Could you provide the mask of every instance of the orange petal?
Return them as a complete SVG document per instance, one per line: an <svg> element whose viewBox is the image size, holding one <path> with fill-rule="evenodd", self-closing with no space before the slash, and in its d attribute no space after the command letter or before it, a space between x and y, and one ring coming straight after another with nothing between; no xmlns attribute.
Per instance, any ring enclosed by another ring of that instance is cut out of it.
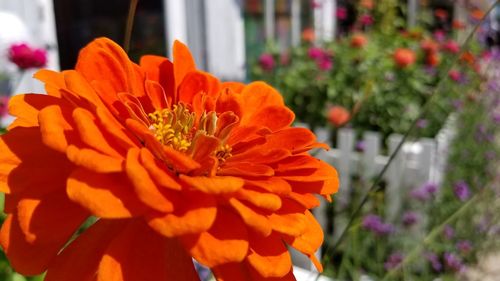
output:
<svg viewBox="0 0 500 281"><path fill-rule="evenodd" d="M222 82L221 85L221 89L223 89L227 88L231 90L236 93L241 93L245 86L245 84L240 82L235 82L229 81L227 82Z"/></svg>
<svg viewBox="0 0 500 281"><path fill-rule="evenodd" d="M50 245L48 247L44 245L34 245L27 242L17 222L17 218L16 214L10 214L5 220L0 231L0 243L9 260L12 267L19 273L27 275L36 275L42 273L46 268L51 259L55 256L60 249L60 247L54 250Z"/></svg>
<svg viewBox="0 0 500 281"><path fill-rule="evenodd" d="M211 156L214 152L220 145L220 140L216 137L202 134L198 134L193 141L194 145L190 148L191 152L190 154L193 160L197 161L198 163L202 163L206 158Z"/></svg>
<svg viewBox="0 0 500 281"><path fill-rule="evenodd" d="M26 241L33 244L47 245L59 241L61 248L89 215L87 211L82 208L71 201L62 189L39 198L24 198L20 200L17 206L19 224L25 236Z"/></svg>
<svg viewBox="0 0 500 281"><path fill-rule="evenodd" d="M305 181L301 182L297 181L289 181L290 186L291 185L294 192L305 194L306 193L315 193L323 195L328 195L337 192L339 185L338 177L333 179L322 181L311 181L313 182Z"/></svg>
<svg viewBox="0 0 500 281"><path fill-rule="evenodd" d="M86 230L64 249L54 260L50 265L46 275L44 281L74 281L76 277L80 281L95 281L99 263L106 249L110 243L124 228L128 224L129 220L111 220L101 219Z"/></svg>
<svg viewBox="0 0 500 281"><path fill-rule="evenodd" d="M135 147L140 146L139 140L128 131L123 126L108 110L104 108L98 107L96 110L96 114L100 124L104 130L112 136L117 145L126 150L131 147Z"/></svg>
<svg viewBox="0 0 500 281"><path fill-rule="evenodd" d="M302 234L296 237L285 235L282 236L286 243L301 252L309 256L313 261L319 272L323 271L320 263L315 260L314 254L319 248L323 242L324 237L323 232L321 227L312 214L312 213L306 210L305 215L307 219L307 225L306 231Z"/></svg>
<svg viewBox="0 0 500 281"><path fill-rule="evenodd" d="M139 199L146 205L160 212L172 212L174 209L174 205L172 201L172 194L168 194L166 190L160 190L150 177L148 173L140 163L139 158L140 150L136 148L128 150L125 166L125 170L129 179L130 180Z"/></svg>
<svg viewBox="0 0 500 281"><path fill-rule="evenodd" d="M148 80L152 80L158 82L162 87L165 92L166 97L168 104L172 104L175 99L175 86L173 65L171 61L166 58L157 56L148 55L141 57L140 64L141 68L146 72L147 78Z"/></svg>
<svg viewBox="0 0 500 281"><path fill-rule="evenodd" d="M250 163L251 162L235 162L237 163L231 162L233 163L228 163L220 167L218 174L220 175L242 177L269 177L274 175L274 170L267 165Z"/></svg>
<svg viewBox="0 0 500 281"><path fill-rule="evenodd" d="M181 190L181 186L175 179L176 176L170 172L165 168L165 164L158 161L154 157L148 149L142 148L140 154L141 163L148 172L151 177L157 185L167 188L175 190Z"/></svg>
<svg viewBox="0 0 500 281"><path fill-rule="evenodd" d="M316 163L320 166L316 169L311 169L297 170L292 172L286 173L280 173L280 177L286 180L293 181L302 181L306 182L321 181L332 181L333 183L337 182L337 184L332 184L331 188L335 193L338 189L338 178L337 171L332 166L322 161Z"/></svg>
<svg viewBox="0 0 500 281"><path fill-rule="evenodd" d="M287 128L273 133L266 136L266 142L265 146L275 148L284 148L289 150L293 153L298 153L304 151L303 147L307 147L315 143L316 136L309 130L305 128L298 128L294 127L292 128Z"/></svg>
<svg viewBox="0 0 500 281"><path fill-rule="evenodd" d="M252 115L256 111L261 109L266 106L276 105L277 106L284 106L284 102L282 97L274 88L267 84L263 82L254 82L245 86L245 87L241 93L244 104L246 110L245 115Z"/></svg>
<svg viewBox="0 0 500 281"><path fill-rule="evenodd" d="M247 260L250 266L254 268L263 278L273 277L284 277L291 271L292 267L291 257L286 247L278 234L274 233L266 237L254 236L250 235L250 251Z"/></svg>
<svg viewBox="0 0 500 281"><path fill-rule="evenodd" d="M211 267L231 262L241 262L247 254L248 248L247 233L245 225L237 215L227 210L219 208L215 221L209 230L198 235L187 235L180 238L183 244L193 257L198 261L206 266Z"/></svg>
<svg viewBox="0 0 500 281"><path fill-rule="evenodd" d="M46 95L34 94L25 94L21 95L16 95L12 97L9 101L9 113L13 116L17 117L14 121L9 127L10 130L17 126L27 127L38 126L38 112L45 107L56 104L62 106L69 106L64 100L50 96Z"/></svg>
<svg viewBox="0 0 500 281"><path fill-rule="evenodd" d="M193 70L187 73L186 73L181 83L178 88L178 101L183 102L187 104L193 104L193 97L200 92L205 93L208 95L211 93L218 92L218 80L212 76L207 73L200 71ZM176 63L174 63L174 68L176 67Z"/></svg>
<svg viewBox="0 0 500 281"><path fill-rule="evenodd" d="M229 90L225 91L223 90L218 97L216 104L216 111L220 113L227 112L232 112L236 115L241 118L242 114L242 100L241 95L237 94L232 91ZM223 85L228 82L225 82L221 84ZM225 86L221 86L222 88Z"/></svg>
<svg viewBox="0 0 500 281"><path fill-rule="evenodd" d="M120 158L116 158L103 154L91 149L85 149L87 148L80 149L73 145L69 145L66 150L66 154L69 160L74 164L99 173L106 173L121 172L123 169L122 164L124 160Z"/></svg>
<svg viewBox="0 0 500 281"><path fill-rule="evenodd" d="M197 162L185 154L178 151L168 146L164 146L163 151L169 164L172 164L174 169L179 172L182 173L188 173L201 167L201 165Z"/></svg>
<svg viewBox="0 0 500 281"><path fill-rule="evenodd" d="M297 170L314 169L318 169L320 166L320 160L311 156L307 155L294 155L283 160L276 164L276 169L277 174L281 175L281 171L284 174L294 174Z"/></svg>
<svg viewBox="0 0 500 281"><path fill-rule="evenodd" d="M272 225L274 230L281 233L293 236L298 236L304 233L308 225L308 221L306 215L304 214L305 208L299 204L289 199L282 199L282 208L270 215L268 217Z"/></svg>
<svg viewBox="0 0 500 281"><path fill-rule="evenodd" d="M170 107L169 103L167 100L166 95L162 86L157 82L149 80L147 80L145 86L146 84L146 90L149 97L151 101L151 103L155 110L159 110L163 109L168 108Z"/></svg>
<svg viewBox="0 0 500 281"><path fill-rule="evenodd" d="M316 207L320 205L320 202L317 197L310 193L301 194L299 193L291 192L288 196L295 201L303 206L308 209L311 209Z"/></svg>
<svg viewBox="0 0 500 281"><path fill-rule="evenodd" d="M73 111L73 119L75 123L77 129L80 135L80 139L87 145L96 150L113 157L118 158L123 157L115 148L111 146L101 130L95 122L95 117L90 112L82 108L78 108Z"/></svg>
<svg viewBox="0 0 500 281"><path fill-rule="evenodd" d="M285 195L291 192L292 190L290 184L286 181L282 179L275 177L273 177L268 179L262 180L258 179L254 180L246 180L246 184L252 186L256 186L266 190L272 193L275 193L279 195Z"/></svg>
<svg viewBox="0 0 500 281"><path fill-rule="evenodd" d="M190 192L184 191L185 198L182 199L186 202L174 211L174 213L164 214L160 213L152 214L148 214L146 217L150 226L159 233L167 237L173 237L181 235L197 233L205 231L211 227L215 219L217 211L216 203L213 197L197 192Z"/></svg>
<svg viewBox="0 0 500 281"><path fill-rule="evenodd" d="M234 192L238 190L243 186L244 182L242 179L234 177L225 177L221 176L211 177L207 177L203 176L195 177L186 176L181 174L179 177L181 181L190 186L196 189L205 193L218 194L230 193Z"/></svg>
<svg viewBox="0 0 500 281"><path fill-rule="evenodd" d="M175 89L178 89L180 84L182 83L184 78L186 74L196 69L195 62L187 46L179 41L175 40L173 47L173 66L175 81ZM177 103L178 99L174 99L175 103Z"/></svg>
<svg viewBox="0 0 500 281"><path fill-rule="evenodd" d="M72 166L64 154L55 151L49 148L42 143L40 132L38 127L23 128L24 127L17 127L0 137L0 169L0 191L7 193L17 193L29 188L31 194L36 193L46 193L63 186L67 175L72 168Z"/></svg>
<svg viewBox="0 0 500 281"><path fill-rule="evenodd" d="M258 147L255 149L251 149L245 152L234 155L227 160L228 163L235 162L244 162L259 163L263 163L268 164L280 161L291 156L290 151L286 149L278 148L266 150L261 149Z"/></svg>
<svg viewBox="0 0 500 281"><path fill-rule="evenodd" d="M247 261L243 263L230 263L222 265L212 268L214 274L217 281L231 281L235 280L242 281L296 281L291 269L288 274L282 277L272 277L266 278L262 276L251 267Z"/></svg>
<svg viewBox="0 0 500 281"><path fill-rule="evenodd" d="M271 234L272 228L268 219L263 215L258 213L235 198L229 198L229 204L235 209L247 226L248 226L253 230L263 236L267 236Z"/></svg>
<svg viewBox="0 0 500 281"><path fill-rule="evenodd" d="M152 230L141 220L129 223L125 230L118 234L108 246L100 263L97 274L97 281L112 281L135 280L153 281L158 280L199 280L198 276L193 264L192 259L186 252L180 243L173 239L165 238Z"/></svg>
<svg viewBox="0 0 500 281"><path fill-rule="evenodd" d="M103 104L101 100L93 88L85 78L81 74L74 70L67 70L63 72L64 78L66 86L65 88L69 91L86 100L92 104L98 106L102 106ZM103 79L104 77L100 78Z"/></svg>
<svg viewBox="0 0 500 281"><path fill-rule="evenodd" d="M260 126L264 126L268 128L272 131L276 131L288 126L294 121L295 115L291 110L283 106L267 106L262 108L258 109L250 116L244 115L240 124L243 126L248 125Z"/></svg>
<svg viewBox="0 0 500 281"><path fill-rule="evenodd" d="M72 121L71 118L70 112L67 111L56 105L52 105L42 109L39 113L40 130L44 144L51 148L60 152L65 152L68 145L68 141L73 135L73 139L75 139L72 126L69 122Z"/></svg>
<svg viewBox="0 0 500 281"><path fill-rule="evenodd" d="M245 187L237 191L234 196L239 199L243 200L257 207L272 211L275 211L281 208L281 200L279 196L273 193L267 192L260 192L253 189L249 186L245 186Z"/></svg>
<svg viewBox="0 0 500 281"><path fill-rule="evenodd" d="M146 211L146 207L137 199L132 186L131 187L125 174L107 174L95 173L85 169L77 169L69 176L67 184L67 192L70 199L79 204L90 211L93 215L104 218L124 218L141 215Z"/></svg>

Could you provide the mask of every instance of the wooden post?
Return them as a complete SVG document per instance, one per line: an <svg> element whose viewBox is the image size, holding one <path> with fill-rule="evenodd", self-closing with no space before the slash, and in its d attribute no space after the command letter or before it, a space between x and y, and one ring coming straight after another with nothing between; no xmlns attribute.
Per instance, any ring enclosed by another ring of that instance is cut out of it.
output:
<svg viewBox="0 0 500 281"><path fill-rule="evenodd" d="M264 14L265 16L264 20L265 28L265 35L266 41L271 41L275 40L275 1L273 0L265 0Z"/></svg>
<svg viewBox="0 0 500 281"><path fill-rule="evenodd" d="M297 46L300 44L301 36L301 0L291 0L291 42L292 46Z"/></svg>

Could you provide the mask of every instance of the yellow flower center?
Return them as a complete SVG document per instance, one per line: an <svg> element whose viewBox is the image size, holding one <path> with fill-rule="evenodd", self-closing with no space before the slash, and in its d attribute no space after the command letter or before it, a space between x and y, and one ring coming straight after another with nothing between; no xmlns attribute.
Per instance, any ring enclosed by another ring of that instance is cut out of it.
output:
<svg viewBox="0 0 500 281"><path fill-rule="evenodd" d="M224 163L231 155L231 146L225 143L232 127L237 123L238 119L233 113L224 113L222 117L225 121L230 120L230 122L220 122L216 112L204 112L199 118L199 122L196 122L196 114L192 112L183 104L178 104L170 108L161 109L147 115L150 122L149 130L153 132L157 140L162 144L173 148L178 151L191 155L197 150L197 141L200 135L215 137L220 141L219 146L210 154L217 158L220 164Z"/></svg>
<svg viewBox="0 0 500 281"><path fill-rule="evenodd" d="M194 129L195 114L190 112L184 105L180 104L181 105L174 105L172 109L166 109L158 110L148 115L151 122L149 129L153 131L157 140L164 145L168 145L177 150L185 153L191 145L195 128Z"/></svg>

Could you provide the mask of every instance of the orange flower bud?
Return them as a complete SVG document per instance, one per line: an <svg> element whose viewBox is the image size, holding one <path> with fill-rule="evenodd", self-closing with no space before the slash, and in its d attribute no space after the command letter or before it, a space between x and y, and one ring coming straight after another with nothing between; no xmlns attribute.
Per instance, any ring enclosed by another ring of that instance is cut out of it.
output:
<svg viewBox="0 0 500 281"><path fill-rule="evenodd" d="M397 48L393 55L394 60L398 67L404 68L409 66L413 64L415 62L416 58L414 51L404 48Z"/></svg>
<svg viewBox="0 0 500 281"><path fill-rule="evenodd" d="M328 114L328 120L333 126L338 127L339 127L347 123L350 119L350 113L348 110L341 106L333 106L329 109Z"/></svg>
<svg viewBox="0 0 500 281"><path fill-rule="evenodd" d="M367 39L364 34L356 33L358 34L354 34L351 39L351 46L357 48L362 48L367 43Z"/></svg>

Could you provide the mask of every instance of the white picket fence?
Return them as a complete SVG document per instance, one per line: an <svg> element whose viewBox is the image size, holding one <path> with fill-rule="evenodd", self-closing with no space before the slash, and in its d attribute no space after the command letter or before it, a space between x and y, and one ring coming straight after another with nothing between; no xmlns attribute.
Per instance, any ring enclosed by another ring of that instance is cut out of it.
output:
<svg viewBox="0 0 500 281"><path fill-rule="evenodd" d="M420 138L416 140L410 138L403 145L390 164L382 178L386 183L385 191L386 221L394 222L400 216L404 199L412 189L426 183L433 183L439 186L442 182L444 177L444 171L448 156L448 147L455 134L456 115L450 115L445 124L435 138ZM315 152L317 157L334 166L339 173L340 181L340 187L338 192L334 197L337 208L342 209L350 203L352 176L358 176L366 183L361 193L367 193L372 179L377 176L388 163L390 158L404 137L398 134L391 134L387 140L387 154L382 154L382 138L380 133L374 132L365 132L360 140L356 139L356 132L350 128L342 128L338 130L336 145L329 143L330 137L328 129L321 128L315 131L319 141L327 142L332 148L328 151L320 150ZM326 229L330 219L326 215L327 202L323 200L322 205L312 211L323 228L326 237L334 237L334 242L347 225L348 217L337 216L333 224L335 229ZM294 264L305 269L313 270L311 263L300 254L293 253ZM356 151L355 146L358 141L364 141L364 151ZM304 123L296 126L307 127ZM321 253L316 253L319 258Z"/></svg>

